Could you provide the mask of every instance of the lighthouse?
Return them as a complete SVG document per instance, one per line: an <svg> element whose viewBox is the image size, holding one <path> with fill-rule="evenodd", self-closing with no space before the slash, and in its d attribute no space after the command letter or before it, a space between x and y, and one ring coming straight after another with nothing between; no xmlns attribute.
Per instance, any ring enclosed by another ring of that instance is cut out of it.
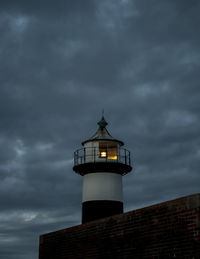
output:
<svg viewBox="0 0 200 259"><path fill-rule="evenodd" d="M98 128L95 134L90 138L82 143L83 148L79 149L74 152L74 165L73 170L80 175L83 176L82 203L82 223L84 223L98 219L103 218L117 214L123 213L123 199L122 176L130 172L132 169L131 165L130 152L123 147L125 143L112 137L106 128L108 124L102 115L101 119L98 123Z"/></svg>

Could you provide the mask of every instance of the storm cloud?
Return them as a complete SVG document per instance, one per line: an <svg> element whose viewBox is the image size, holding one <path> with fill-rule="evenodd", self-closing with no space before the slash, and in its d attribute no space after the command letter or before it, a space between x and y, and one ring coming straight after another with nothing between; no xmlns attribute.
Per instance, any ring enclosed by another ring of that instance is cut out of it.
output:
<svg viewBox="0 0 200 259"><path fill-rule="evenodd" d="M73 172L73 152L81 146L81 142L89 138L97 129L96 123L100 120L102 108L105 110L105 118L109 124L107 128L112 136L125 142L125 147L131 151L133 171L124 177L124 202L126 211L183 196L199 192L200 188L199 160L200 152L200 85L200 35L199 31L200 17L200 2L196 0L161 0L143 1L137 0L81 1L63 0L23 1L1 0L0 9L0 162L0 257L4 259L32 259L38 256L39 235L44 233L79 224L81 220L81 177Z"/></svg>

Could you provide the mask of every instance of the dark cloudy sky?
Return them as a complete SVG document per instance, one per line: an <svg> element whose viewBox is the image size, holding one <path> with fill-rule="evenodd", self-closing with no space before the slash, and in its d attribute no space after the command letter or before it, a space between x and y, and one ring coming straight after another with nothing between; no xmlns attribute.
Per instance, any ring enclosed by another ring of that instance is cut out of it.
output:
<svg viewBox="0 0 200 259"><path fill-rule="evenodd" d="M124 203L126 211L160 202L195 193L200 192L200 122L199 118L200 108L200 0L192 0L82 0L0 0L0 7L0 226L0 259L37 259L40 234L79 224L81 219L81 195L82 179L72 171L73 161L73 152L80 147L82 141L90 137L97 129L96 123L100 119L102 108L105 108L105 118L109 122L108 129L113 136L125 142L127 148L132 152L133 172L124 177Z"/></svg>

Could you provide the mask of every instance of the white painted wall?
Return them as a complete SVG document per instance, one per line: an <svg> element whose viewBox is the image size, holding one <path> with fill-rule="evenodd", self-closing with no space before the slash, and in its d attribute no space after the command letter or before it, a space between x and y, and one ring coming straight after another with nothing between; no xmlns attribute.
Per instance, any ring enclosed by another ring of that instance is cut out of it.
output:
<svg viewBox="0 0 200 259"><path fill-rule="evenodd" d="M123 202L122 183L122 177L121 175L116 173L101 172L99 173L93 173L87 174L83 176L83 187L82 202L94 200L112 200L119 201Z"/></svg>

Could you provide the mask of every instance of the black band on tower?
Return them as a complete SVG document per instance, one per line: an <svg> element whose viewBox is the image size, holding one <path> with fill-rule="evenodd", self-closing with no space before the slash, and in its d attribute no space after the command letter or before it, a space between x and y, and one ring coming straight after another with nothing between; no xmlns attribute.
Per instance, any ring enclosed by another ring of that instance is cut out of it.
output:
<svg viewBox="0 0 200 259"><path fill-rule="evenodd" d="M118 214L123 213L123 203L119 201L100 200L95 200L91 201L87 201L82 203L82 223L84 223L102 218L103 218Z"/></svg>

